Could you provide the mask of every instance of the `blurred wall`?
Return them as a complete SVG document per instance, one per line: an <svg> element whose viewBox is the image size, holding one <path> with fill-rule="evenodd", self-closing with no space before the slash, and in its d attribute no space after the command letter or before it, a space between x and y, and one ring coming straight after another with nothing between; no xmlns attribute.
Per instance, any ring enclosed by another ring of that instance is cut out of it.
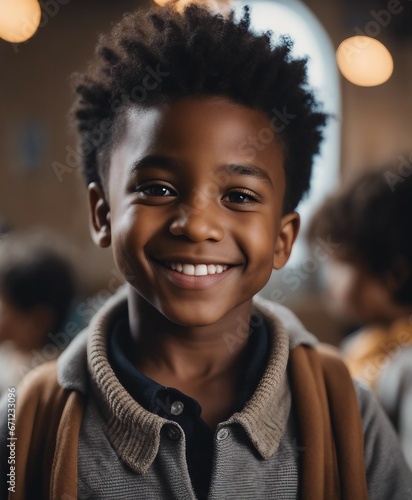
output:
<svg viewBox="0 0 412 500"><path fill-rule="evenodd" d="M77 266L89 291L95 291L106 287L114 272L114 267L109 250L103 251L94 247L89 235L87 216L86 194L73 155L67 158L68 151L73 151L75 144L74 134L67 127L67 114L73 100L69 84L69 77L74 71L84 70L92 56L98 33L107 31L125 12L138 6L138 1L124 0L70 0L63 6L56 0L48 0L42 27L30 41L16 46L0 40L0 215L16 228L44 225L60 233L75 250ZM412 102L410 98L412 87L412 45L410 41L401 42L390 37L388 27L382 27L379 38L385 39L394 56L395 72L390 81L381 86L373 88L361 88L342 80L343 117L342 136L342 168L344 174L368 165L396 159L399 154L412 152ZM307 0L308 4L324 25L336 47L343 38L356 33L355 28L364 26L348 21L348 4L342 0ZM70 173L64 172L58 177L52 167L56 162L72 168Z"/></svg>
<svg viewBox="0 0 412 500"><path fill-rule="evenodd" d="M324 25L336 48L344 38L364 33L375 37L388 47L394 59L394 74L385 84L375 87L366 88L353 85L342 77L342 109L343 113L342 130L342 173L345 175L369 166L379 165L385 162L398 162L400 154L409 160L409 156L412 152L412 36L402 38L394 36L395 28L406 22L410 25L409 31L412 35L412 21L411 8L408 2L398 1L366 0L358 4L363 4L362 15L353 15L350 8L357 2L354 0L338 1L308 0L304 2L310 7ZM390 4L398 7L392 9L393 14L387 9Z"/></svg>
<svg viewBox="0 0 412 500"><path fill-rule="evenodd" d="M76 142L75 135L68 125L68 112L75 96L70 89L70 74L86 69L88 61L92 58L98 35L109 30L111 25L119 20L123 12L134 9L139 2L127 0L117 1L70 0L64 5L60 5L57 0L52 0L44 3L42 24L35 36L28 42L16 45L0 41L0 216L17 229L35 226L46 226L61 234L71 248L86 290L92 291L105 287L114 268L109 251L97 250L91 240L88 227L86 190L73 152ZM69 168L70 172L57 164Z"/></svg>

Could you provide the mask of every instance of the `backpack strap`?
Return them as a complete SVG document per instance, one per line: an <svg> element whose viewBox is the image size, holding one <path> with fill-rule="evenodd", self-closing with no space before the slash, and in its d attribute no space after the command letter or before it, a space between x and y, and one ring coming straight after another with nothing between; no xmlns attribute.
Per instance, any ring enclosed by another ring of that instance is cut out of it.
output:
<svg viewBox="0 0 412 500"><path fill-rule="evenodd" d="M341 484L342 499L368 499L367 489L364 450L364 438L362 422L358 401L352 379L346 366L342 360L338 350L325 344L321 344L317 349L321 361L333 428L333 432L338 459Z"/></svg>
<svg viewBox="0 0 412 500"><path fill-rule="evenodd" d="M56 363L52 362L43 365L29 374L24 380L18 390L16 410L16 489L14 494L10 494L9 498L16 500L23 500L29 498L60 498L67 500L77 499L77 460L78 440L84 407L82 395L78 392L64 389L59 385L57 378Z"/></svg>
<svg viewBox="0 0 412 500"><path fill-rule="evenodd" d="M315 348L301 345L291 350L290 354L289 369L293 402L295 406L300 439L304 449L302 460L300 491L300 498L307 500L333 499L352 500L363 500L368 498L365 472L362 424L355 391L352 380L346 367L340 358L337 349L321 344Z"/></svg>

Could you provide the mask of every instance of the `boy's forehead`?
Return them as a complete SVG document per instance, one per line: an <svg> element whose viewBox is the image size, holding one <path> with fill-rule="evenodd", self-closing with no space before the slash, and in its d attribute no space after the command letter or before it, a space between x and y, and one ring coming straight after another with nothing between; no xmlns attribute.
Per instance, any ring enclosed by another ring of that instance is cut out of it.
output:
<svg viewBox="0 0 412 500"><path fill-rule="evenodd" d="M124 125L117 141L118 149L126 151L131 160L135 161L146 155L167 153L171 155L186 155L190 157L200 156L204 159L210 158L211 162L218 161L239 161L269 166L275 177L284 176L283 153L279 138L273 135L269 140L253 145L265 132L270 130L269 120L263 112L234 102L223 96L183 98L169 102L147 106L131 105L123 110L122 120Z"/></svg>
<svg viewBox="0 0 412 500"><path fill-rule="evenodd" d="M187 97L148 106L129 105L124 111L128 130L134 127L139 127L144 124L149 134L158 133L162 128L171 127L173 131L178 131L182 128L191 130L192 124L196 128L202 128L206 131L211 122L216 125L222 126L229 125L225 138L231 138L231 130L239 133L243 130L249 132L254 129L258 132L269 125L268 117L260 110L237 103L228 98L221 96L201 96L197 97ZM280 138L276 136L273 140L264 142L275 142Z"/></svg>
<svg viewBox="0 0 412 500"><path fill-rule="evenodd" d="M236 102L225 96L205 96L190 96L173 99L149 105L141 105L131 104L125 107L125 112L129 120L159 114L166 117L170 115L183 117L187 120L190 116L199 112L206 113L206 115L218 115L253 121L261 122L267 120L266 116L262 111ZM197 117L200 119L205 118L205 114Z"/></svg>

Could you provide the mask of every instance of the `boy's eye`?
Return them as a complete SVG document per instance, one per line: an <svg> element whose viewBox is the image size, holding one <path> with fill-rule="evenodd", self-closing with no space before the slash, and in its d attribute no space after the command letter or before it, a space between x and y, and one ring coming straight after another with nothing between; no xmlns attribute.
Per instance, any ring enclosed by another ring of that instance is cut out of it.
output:
<svg viewBox="0 0 412 500"><path fill-rule="evenodd" d="M230 202L228 203L243 204L247 204L252 203L257 201L256 197L251 194L245 192L239 191L233 191L225 195L224 200Z"/></svg>
<svg viewBox="0 0 412 500"><path fill-rule="evenodd" d="M145 185L138 188L137 192L144 196L144 195L148 196L159 197L165 197L176 196L176 192L171 188L165 185L161 184L151 184L149 185Z"/></svg>

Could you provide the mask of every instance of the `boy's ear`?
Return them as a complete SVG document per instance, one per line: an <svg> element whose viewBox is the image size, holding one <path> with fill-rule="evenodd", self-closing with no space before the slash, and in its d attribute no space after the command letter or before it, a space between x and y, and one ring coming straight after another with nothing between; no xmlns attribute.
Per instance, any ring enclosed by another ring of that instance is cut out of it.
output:
<svg viewBox="0 0 412 500"><path fill-rule="evenodd" d="M275 251L273 259L273 268L279 270L285 265L290 256L293 246L298 234L300 226L300 215L296 212L286 214L282 217L281 221L279 234L276 242Z"/></svg>
<svg viewBox="0 0 412 500"><path fill-rule="evenodd" d="M109 247L111 243L110 209L106 201L103 189L100 184L93 182L88 185L89 216L90 214L90 229L93 240L97 246L104 248Z"/></svg>

